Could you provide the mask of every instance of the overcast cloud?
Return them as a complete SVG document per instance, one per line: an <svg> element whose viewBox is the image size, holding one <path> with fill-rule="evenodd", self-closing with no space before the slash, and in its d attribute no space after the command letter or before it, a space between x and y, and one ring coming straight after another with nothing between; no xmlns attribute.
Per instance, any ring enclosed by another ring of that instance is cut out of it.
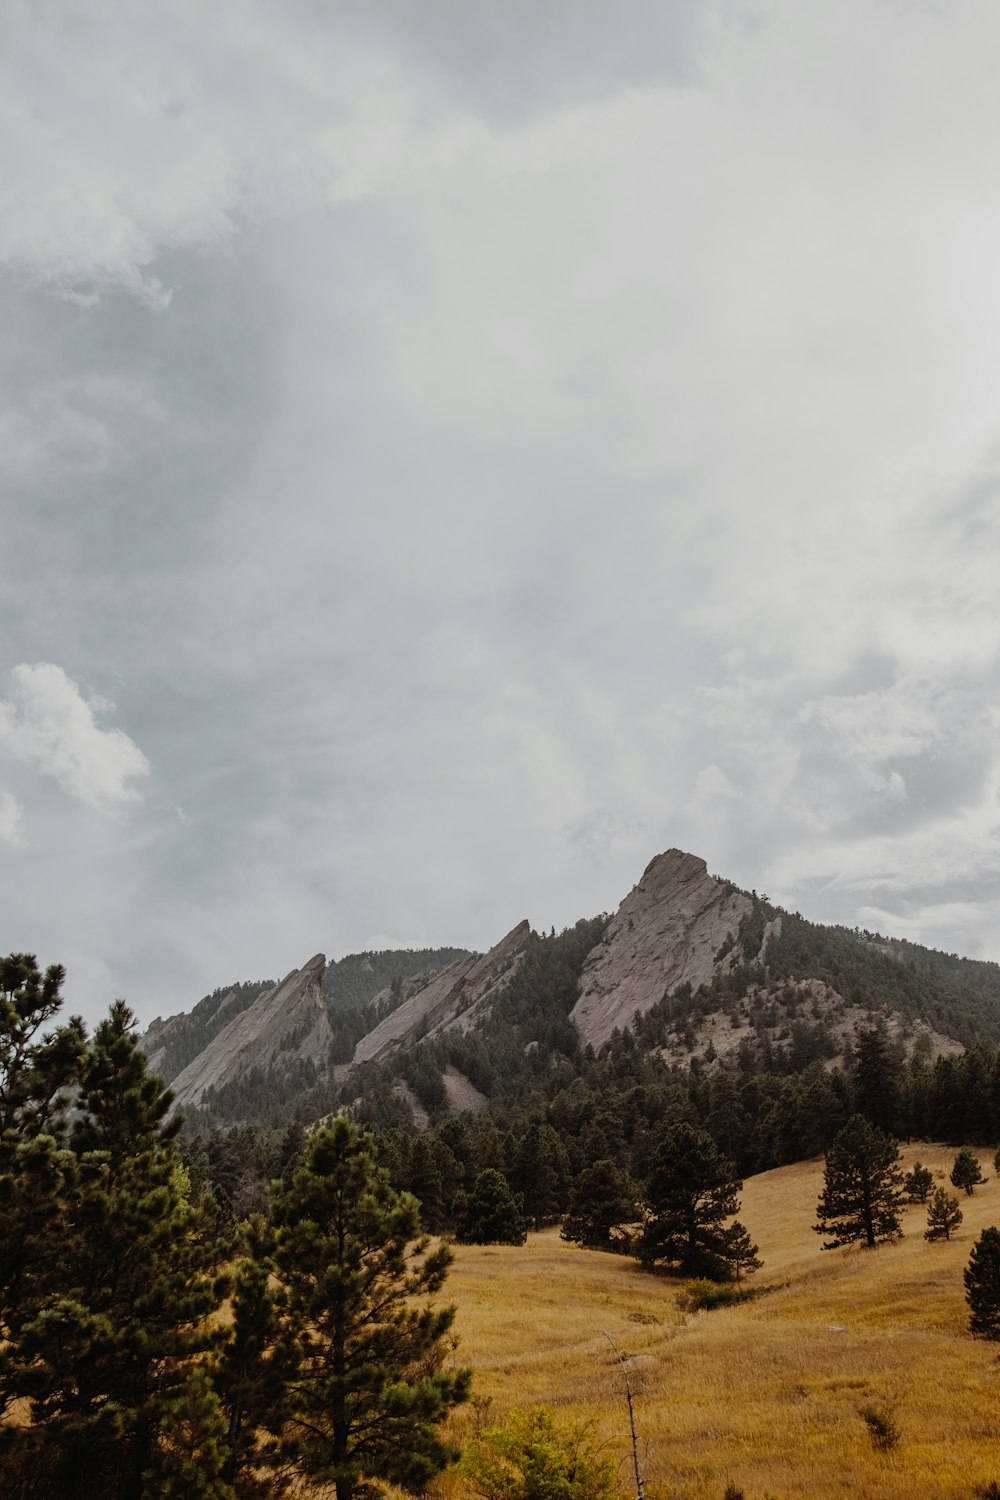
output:
<svg viewBox="0 0 1000 1500"><path fill-rule="evenodd" d="M70 1004L94 1017L120 994L148 1021L232 979L279 976L321 948L330 956L391 942L488 946L524 915L546 930L617 905L655 852L679 844L728 877L816 918L869 926L979 956L1000 958L1000 297L999 10L991 0L945 6L888 0L428 1L11 3L0 22L0 312L0 477L6 584L0 596L0 855L6 875L0 944L68 965Z"/></svg>

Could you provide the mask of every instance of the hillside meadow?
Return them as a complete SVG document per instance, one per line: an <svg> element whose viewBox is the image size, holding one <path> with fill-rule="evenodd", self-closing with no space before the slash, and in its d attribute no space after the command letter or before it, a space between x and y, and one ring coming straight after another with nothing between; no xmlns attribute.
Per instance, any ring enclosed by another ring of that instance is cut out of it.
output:
<svg viewBox="0 0 1000 1500"><path fill-rule="evenodd" d="M926 1208L906 1207L903 1240L870 1252L852 1249L821 1251L821 1237L811 1229L823 1177L821 1160L778 1169L746 1181L741 1216L758 1242L765 1266L751 1282L765 1294L739 1307L687 1314L678 1309L678 1282L642 1271L631 1260L564 1244L555 1229L530 1236L526 1247L458 1247L446 1292L457 1304L458 1358L475 1369L474 1402L452 1417L454 1438L463 1443L513 1408L539 1403L554 1407L560 1421L584 1422L621 1462L621 1490L633 1490L622 1374L605 1333L629 1362L649 1500L721 1500L730 1483L752 1500L862 1496L865 1500L974 1495L977 1487L1000 1481L1000 1346L969 1337L962 1273L980 1228L1000 1222L1000 1183L992 1171L992 1152L978 1152L986 1180L971 1197L958 1193L965 1219L952 1242L925 1242ZM875 1451L860 1411L867 1406L890 1412L900 1432L891 1452ZM920 1143L903 1149L906 1168L919 1158L945 1186L955 1150ZM440 1500L457 1500L464 1487L451 1473L432 1486Z"/></svg>

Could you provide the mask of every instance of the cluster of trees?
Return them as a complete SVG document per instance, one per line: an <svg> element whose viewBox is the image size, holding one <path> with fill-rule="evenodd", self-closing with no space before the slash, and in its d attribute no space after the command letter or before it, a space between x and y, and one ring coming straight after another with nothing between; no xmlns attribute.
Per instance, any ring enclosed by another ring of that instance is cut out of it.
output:
<svg viewBox="0 0 1000 1500"><path fill-rule="evenodd" d="M253 1216L238 1239L214 1191L181 1159L168 1089L147 1071L127 1007L118 1002L90 1038L79 1018L53 1027L61 1001L62 969L40 973L32 955L13 955L0 962L0 1414L0 1467L9 1500L150 1500L154 1497L221 1500L285 1494L301 1475L332 1485L344 1500L373 1478L417 1488L454 1456L438 1431L446 1412L468 1393L469 1372L446 1368L453 1309L435 1303L451 1257L421 1236L417 1201L393 1189L365 1134L342 1119L311 1136L299 1166L291 1158L271 1194L268 1214Z"/></svg>
<svg viewBox="0 0 1000 1500"><path fill-rule="evenodd" d="M898 1238L902 1232L900 1215L904 1199L927 1204L927 1240L949 1239L963 1221L958 1199L933 1184L933 1174L918 1161L904 1178L897 1142L859 1115L849 1121L826 1153L823 1191L818 1205L816 1231L829 1236L823 1246L824 1250L857 1243L869 1248ZM973 1248L964 1276L971 1331L977 1336L1000 1341L1000 1229L991 1226L982 1231ZM971 1196L976 1186L984 1180L978 1158L965 1146L956 1155L950 1175L951 1184ZM994 1162L1000 1174L1000 1151Z"/></svg>

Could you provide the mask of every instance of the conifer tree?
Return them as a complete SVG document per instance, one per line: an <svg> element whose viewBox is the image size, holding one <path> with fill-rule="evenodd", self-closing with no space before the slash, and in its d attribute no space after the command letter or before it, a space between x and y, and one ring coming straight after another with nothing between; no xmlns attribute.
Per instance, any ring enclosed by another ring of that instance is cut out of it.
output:
<svg viewBox="0 0 1000 1500"><path fill-rule="evenodd" d="M995 1341L1000 1340L1000 1231L994 1226L983 1230L974 1246L964 1276L966 1298L970 1311L970 1330L974 1335Z"/></svg>
<svg viewBox="0 0 1000 1500"><path fill-rule="evenodd" d="M502 1173L493 1168L486 1168L477 1177L461 1213L456 1237L461 1243L478 1244L524 1244L527 1235L522 1198L514 1194Z"/></svg>
<svg viewBox="0 0 1000 1500"><path fill-rule="evenodd" d="M638 1218L638 1191L616 1164L608 1159L600 1159L582 1171L571 1198L570 1208L561 1229L561 1238L591 1248L624 1249L621 1236L616 1237L614 1231Z"/></svg>
<svg viewBox="0 0 1000 1500"><path fill-rule="evenodd" d="M906 1174L904 1181L904 1189L910 1202L917 1203L923 1203L927 1201L928 1195L933 1185L933 1173L917 1160L910 1172Z"/></svg>
<svg viewBox="0 0 1000 1500"><path fill-rule="evenodd" d="M739 1208L738 1194L743 1186L733 1165L723 1156L708 1133L692 1125L681 1123L669 1127L662 1139L647 1186L644 1225L636 1243L636 1254L645 1266L663 1265L687 1275L727 1280L736 1270L734 1254L742 1271L757 1269L756 1250L739 1221L726 1225Z"/></svg>
<svg viewBox="0 0 1000 1500"><path fill-rule="evenodd" d="M877 1243L897 1238L902 1232L899 1217L902 1200L902 1180L897 1143L859 1115L854 1115L836 1136L826 1155L824 1187L817 1209L820 1222L814 1226L817 1232L831 1236L822 1248L827 1249L860 1242L872 1249Z"/></svg>
<svg viewBox="0 0 1000 1500"><path fill-rule="evenodd" d="M963 1189L968 1196L972 1196L976 1185L981 1184L984 1180L978 1159L968 1147L962 1147L956 1156L950 1176L951 1181L953 1186Z"/></svg>
<svg viewBox="0 0 1000 1500"><path fill-rule="evenodd" d="M467 1397L470 1372L443 1370L454 1308L436 1308L431 1301L444 1282L452 1255L446 1245L431 1251L427 1238L421 1238L417 1201L408 1193L396 1194L375 1161L371 1139L344 1118L310 1138L305 1162L288 1185L276 1184L272 1208L274 1231L273 1264L287 1291L290 1323L296 1344L296 1361L285 1400L283 1436L286 1455L314 1482L335 1486L338 1500L350 1500L359 1486L385 1479L407 1489L419 1489L455 1456L437 1430L450 1408Z"/></svg>
<svg viewBox="0 0 1000 1500"><path fill-rule="evenodd" d="M941 1239L948 1240L961 1223L963 1218L957 1199L948 1194L942 1187L936 1187L930 1196L927 1213L927 1228L923 1237L930 1241Z"/></svg>
<svg viewBox="0 0 1000 1500"><path fill-rule="evenodd" d="M856 1035L852 1084L856 1111L879 1129L890 1133L898 1128L901 1109L901 1061L899 1052L890 1041L884 1019L880 1019L876 1025L859 1031Z"/></svg>
<svg viewBox="0 0 1000 1500"><path fill-rule="evenodd" d="M537 1230L558 1217L566 1204L569 1170L565 1148L560 1138L549 1124L531 1123L518 1141L512 1156L510 1177L512 1189L523 1198L525 1216Z"/></svg>
<svg viewBox="0 0 1000 1500"><path fill-rule="evenodd" d="M224 1427L217 1400L195 1360L212 1343L207 1320L218 1307L224 1287L214 1270L220 1253L211 1216L193 1201L174 1143L177 1126L164 1123L171 1096L146 1070L127 1007L118 1002L87 1049L81 1025L72 1022L30 1048L16 1044L18 1020L8 1004L2 1016L5 1086L20 1066L22 1085L6 1089L7 1102L18 1099L4 1136L0 1196L13 1237L4 1233L0 1297L0 1411L17 1401L28 1420L0 1426L0 1456L7 1496L44 1500L139 1500L172 1493L229 1500L222 1478ZM78 1083L71 1121L57 1103L68 1080ZM50 1020L58 1002L51 989L45 1007ZM186 1452L183 1476L177 1476L180 1449Z"/></svg>

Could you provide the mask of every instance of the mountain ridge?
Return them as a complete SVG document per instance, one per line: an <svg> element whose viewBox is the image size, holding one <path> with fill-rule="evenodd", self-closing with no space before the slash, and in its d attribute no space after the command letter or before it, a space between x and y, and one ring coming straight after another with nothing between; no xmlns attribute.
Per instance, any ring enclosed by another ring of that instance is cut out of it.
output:
<svg viewBox="0 0 1000 1500"><path fill-rule="evenodd" d="M893 1048L929 1059L954 1054L981 1036L1000 1040L1000 965L962 959L874 934L813 923L709 873L705 861L677 848L655 855L615 913L548 936L537 934L524 919L484 955L441 948L436 972L401 974L362 1003L338 1009L329 1003L329 971L321 954L274 986L241 986L212 997L211 1038L173 1079L178 1107L213 1119L246 1119L265 1106L277 1119L295 1107L323 1113L368 1099L371 1110L410 1124L471 1101L539 1087L554 1069L572 1072L622 1037L671 1068L789 1068L843 1063L858 1032L881 1015ZM142 1040L152 1063L164 1046L164 1032L184 1029L177 1017L154 1023ZM374 986L376 964L354 955L351 983ZM416 969L418 953L397 964Z"/></svg>

